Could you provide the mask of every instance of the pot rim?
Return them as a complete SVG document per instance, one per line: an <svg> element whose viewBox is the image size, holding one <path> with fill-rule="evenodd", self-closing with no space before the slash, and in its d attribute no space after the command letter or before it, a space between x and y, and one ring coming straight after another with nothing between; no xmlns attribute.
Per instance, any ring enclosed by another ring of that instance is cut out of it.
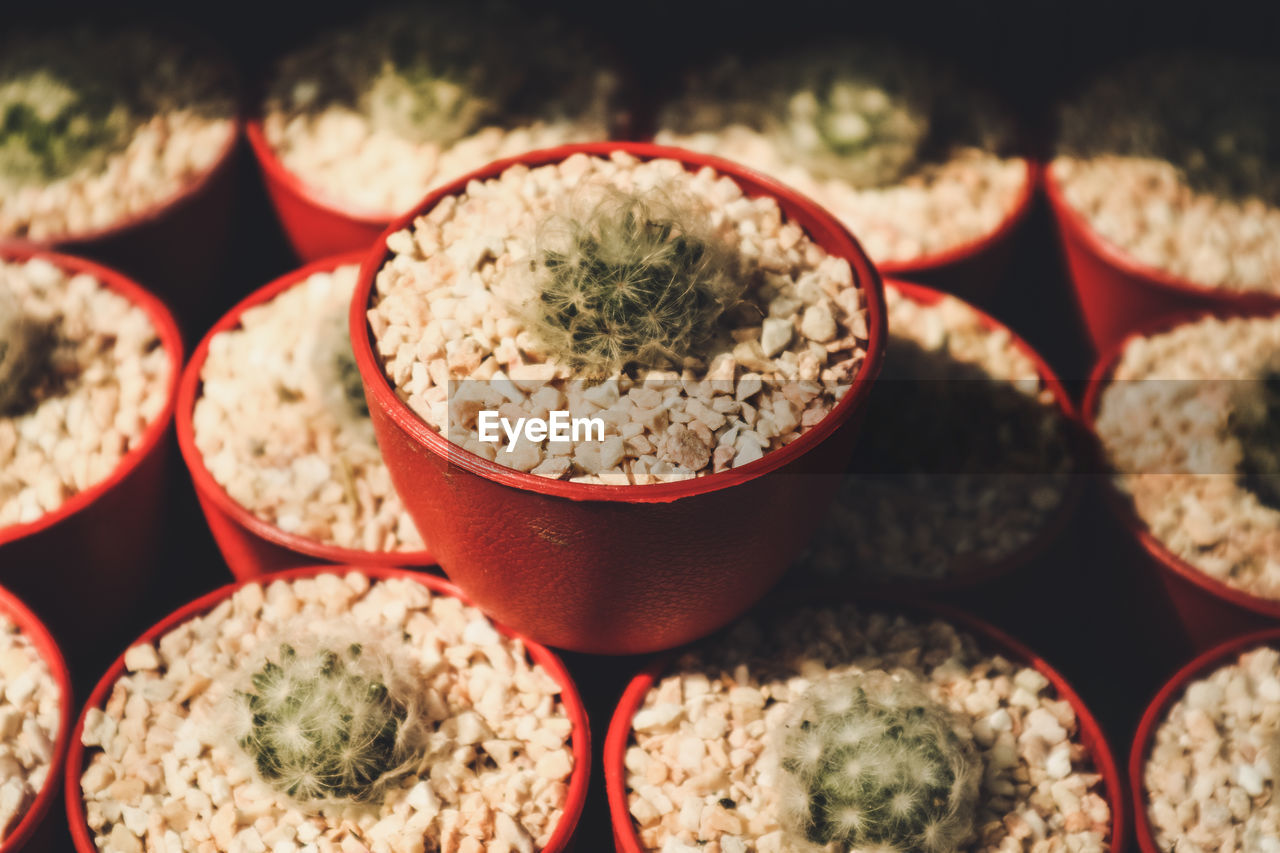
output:
<svg viewBox="0 0 1280 853"><path fill-rule="evenodd" d="M412 210L396 219L366 253L351 305L350 319L354 354L371 404L377 407L418 446L475 476L528 493L571 500L631 503L659 503L712 493L757 479L799 459L845 424L865 402L881 365L887 333L883 288L879 274L858 243L843 225L809 199L762 174L714 156L649 143L605 142L568 144L501 159L434 190ZM682 481L641 485L612 485L568 482L517 471L469 452L429 426L400 399L387 378L374 351L366 313L378 270L387 258L386 240L446 197L462 193L470 182L494 178L513 166L534 167L558 163L577 153L604 159L619 151L641 160L674 159L690 172L708 167L739 185L750 197L767 196L777 201L787 219L810 221L804 232L816 242L813 225L825 230L825 242L836 244L827 254L847 260L866 302L868 330L866 355L843 397L822 420L788 444L742 467Z"/></svg>
<svg viewBox="0 0 1280 853"><path fill-rule="evenodd" d="M1280 294L1253 289L1228 289L1202 284L1139 261L1126 250L1101 235L1093 229L1087 218L1067 201L1063 188L1054 173L1053 166L1056 157L1050 157L1042 170L1045 192L1058 223L1065 235L1078 241L1092 254L1130 278L1139 279L1149 286L1185 297L1216 300L1242 307L1259 304L1275 304L1280 301Z"/></svg>
<svg viewBox="0 0 1280 853"><path fill-rule="evenodd" d="M574 760L563 812L543 853L563 853L574 833L585 805L591 766L591 736L587 712L568 670L554 652L495 621L489 620L494 628L506 636L523 644L530 658L549 672L560 688L560 697L572 725L571 744ZM434 593L457 598L469 606L475 606L455 585L441 578L410 569L372 566L344 565L316 565L265 574L258 578L230 583L182 606L151 627L125 649L155 641L181 624L207 613L245 586L256 583L264 587L276 581L290 581L331 574L341 577L352 573L363 574L372 581L403 579L421 583ZM103 705L112 687L125 672L123 651L98 681L77 720L67 756L64 794L68 820L75 848L80 853L98 853L87 823L80 782L86 749L81 742L88 712Z"/></svg>
<svg viewBox="0 0 1280 853"><path fill-rule="evenodd" d="M20 631L32 644L49 669L60 695L58 731L54 739L53 753L45 781L35 798L12 831L0 844L0 853L14 853L22 849L41 823L61 788L61 780L72 731L74 699L70 671L56 641L44 623L13 593L0 585L0 612L8 616Z"/></svg>
<svg viewBox="0 0 1280 853"><path fill-rule="evenodd" d="M1075 514L1085 491L1084 467L1088 458L1078 411L1056 373L1044 358L1014 330L974 304L954 294L886 275L885 288L896 290L907 299L927 306L935 304L945 297L956 299L975 313L985 330L1007 332L1013 346L1033 362L1043 386L1052 393L1056 409L1066 426L1068 450L1074 460L1075 470L1068 472L1068 483L1058 506L1032 539L1008 554L994 561L965 557L952 562L952 566L980 566L975 569L952 570L952 575L939 578L908 579L898 582L885 582L859 579L856 585L859 592L877 598L924 596L969 588L1000 578L1030 563L1046 552L1064 531Z"/></svg>
<svg viewBox="0 0 1280 853"><path fill-rule="evenodd" d="M1128 803L1113 752L1102 728L1084 702L1063 676L1038 654L1020 641L988 622L963 610L937 602L913 601L890 597L857 599L859 608L865 612L890 612L941 619L975 636L986 649L1003 653L1045 675L1059 698L1068 701L1076 715L1080 738L1102 780L1111 813L1110 850L1123 850L1127 830L1126 809ZM655 655L628 683L615 709L606 734L602 759L611 824L620 853L646 853L634 828L627 803L625 756L630 740L632 720L648 691L682 650L676 650Z"/></svg>
<svg viewBox="0 0 1280 853"><path fill-rule="evenodd" d="M1106 349L1100 356L1092 369L1081 407L1081 421L1088 433L1101 471L1110 472L1101 478L1105 481L1104 495L1113 513L1148 554L1164 570L1170 571L1214 598L1273 619L1280 619L1280 599L1270 599L1229 585L1206 574L1168 548L1156 537L1118 486L1107 460L1106 447L1095 425L1102 395L1127 347L1132 341L1168 331L1176 327L1212 317L1221 318L1280 317L1280 306L1260 304L1237 304L1218 308L1186 310L1157 319L1129 333Z"/></svg>
<svg viewBox="0 0 1280 853"><path fill-rule="evenodd" d="M338 201L308 184L298 175L288 169L267 138L259 106L245 121L244 126L246 136L259 166L269 181L280 185L299 200L329 216L372 229L384 229L388 223L397 218L397 214L389 212L376 212Z"/></svg>
<svg viewBox="0 0 1280 853"><path fill-rule="evenodd" d="M212 339L220 333L239 328L242 315L249 309L265 303L317 273L332 271L342 265L358 265L366 253L359 251L323 258L286 273L254 291L223 314L196 346L182 374L177 393L175 423L179 448L196 490L241 527L263 539L297 553L334 563L385 566L432 566L436 561L428 550L417 551L373 552L333 545L286 531L260 518L234 499L209 471L195 442L193 421L194 407L202 391L200 375L206 360Z"/></svg>
<svg viewBox="0 0 1280 853"><path fill-rule="evenodd" d="M183 365L183 344L181 334L172 314L160 298L121 273L89 260L56 252L33 245L0 245L0 262L23 262L37 258L47 261L66 273L90 275L107 288L126 298L131 304L144 310L169 358L169 374L164 406L143 432L138 444L122 457L107 477L70 497L55 509L30 522L0 527L0 548L9 543L44 531L86 509L124 480L152 454L168 430L173 416L178 384Z"/></svg>
<svg viewBox="0 0 1280 853"><path fill-rule="evenodd" d="M987 233L946 248L912 258L880 262L876 266L885 277L901 276L907 278L932 275L948 267L965 263L1009 239L1031 212L1036 198L1042 174L1046 171L1040 161L1029 153L1015 156L1025 164L1025 177L1012 205L1004 214L995 228Z"/></svg>
<svg viewBox="0 0 1280 853"><path fill-rule="evenodd" d="M1199 654L1176 671L1162 686L1146 707L1131 745L1128 768L1128 778L1134 816L1134 828L1138 846L1143 853L1162 853L1153 840L1153 830L1147 813L1144 774L1148 754L1157 729L1164 721L1171 705L1184 693L1190 681L1202 676L1207 676L1240 654L1262 647L1280 648L1280 626L1252 632L1226 640Z"/></svg>

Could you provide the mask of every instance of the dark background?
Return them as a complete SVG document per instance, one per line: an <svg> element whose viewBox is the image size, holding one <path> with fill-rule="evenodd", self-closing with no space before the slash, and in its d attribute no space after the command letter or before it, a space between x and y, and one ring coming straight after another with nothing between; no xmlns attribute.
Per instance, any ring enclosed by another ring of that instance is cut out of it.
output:
<svg viewBox="0 0 1280 853"><path fill-rule="evenodd" d="M1097 69L1148 48L1205 47L1232 53L1275 54L1280 4L1220 3L1190 4L988 0L942 4L825 2L729 3L665 0L637 3L555 0L537 5L591 30L621 58L642 104L671 84L687 64L729 48L754 53L837 32L891 38L951 61L960 72L997 92L1009 103L1033 141L1047 138L1052 105ZM1073 683L1102 723L1122 766L1142 707L1190 649L1172 627L1167 605L1138 569L1142 559L1099 501L1093 481L1071 526L1046 557L995 588L944 597L988 617L1039 651ZM371 4L232 3L220 4L53 2L33 5L0 3L4 28L84 21L94 26L127 21L158 22L201 33L231 55L251 85L272 57L322 27L346 20ZM80 701L129 640L186 600L231 580L199 512L189 480L175 451L171 468L167 530L156 575L136 613L122 615L114 636L83 636L64 629ZM1091 360L1043 200L1021 230L1013 263L986 307L1010 324L1042 352L1077 395ZM188 351L219 314L246 293L297 265L276 225L247 150L242 151L234 235L215 280L210 309L188 323ZM641 660L565 654L593 720L592 792L578 832L578 849L587 853L612 849L598 757L613 704ZM70 849L70 840L62 834L52 849ZM60 803L50 822L63 823Z"/></svg>

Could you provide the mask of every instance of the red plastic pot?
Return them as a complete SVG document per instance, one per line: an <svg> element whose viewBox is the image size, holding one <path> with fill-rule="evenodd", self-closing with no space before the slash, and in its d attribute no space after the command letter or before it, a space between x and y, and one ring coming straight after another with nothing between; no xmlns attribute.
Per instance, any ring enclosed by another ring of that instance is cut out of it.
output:
<svg viewBox="0 0 1280 853"><path fill-rule="evenodd" d="M1029 157L1023 159L1026 164L1026 179L1013 204L994 231L956 246L912 259L878 263L877 267L884 277L902 278L920 282L972 301L986 304L991 301L1011 260L1018 230L1033 208L1042 167L1036 160Z"/></svg>
<svg viewBox="0 0 1280 853"><path fill-rule="evenodd" d="M174 319L162 301L117 272L85 260L31 248L10 247L0 251L0 259L17 262L37 256L68 272L89 274L146 312L168 357L170 374L165 406L149 426L138 443L103 481L71 497L55 510L30 523L0 527L0 579L43 613L72 654L81 647L94 648L103 632L120 626L142 594L158 553L162 522L164 475L169 449L169 428L183 356L182 340Z"/></svg>
<svg viewBox="0 0 1280 853"><path fill-rule="evenodd" d="M935 579L912 579L899 582L878 582L869 579L855 578L836 582L844 591L877 597L909 599L949 596L954 593L971 595L974 604L1010 603L1016 605L1024 601L1027 591L1011 581L1013 575L1020 576L1047 555L1074 517L1084 491L1085 478L1077 471L1071 475L1060 505L1035 537L1003 558L993 561L972 557L957 558L950 573L946 577ZM1078 465L1083 464L1086 454L1080 434L1079 417L1064 386L1047 362L1022 338L1001 322L970 303L964 303L978 315L982 327L993 332L1002 331L1007 333L1013 346L1032 361L1043 384L1052 394L1059 413L1065 422L1072 455ZM947 295L938 290L904 281L886 278L883 285L911 301L926 306L935 305Z"/></svg>
<svg viewBox="0 0 1280 853"><path fill-rule="evenodd" d="M975 636L986 649L998 652L1008 659L1032 667L1048 679L1059 698L1068 701L1077 716L1081 739L1102 779L1112 816L1109 849L1123 851L1126 830L1126 800L1119 771L1111 749L1099 724L1065 679L1035 652L994 626L967 613L943 605L913 603L907 606L886 602L886 609L942 619ZM671 664L674 655L661 655L633 678L624 691L609 725L603 751L603 769L616 850L620 853L645 853L631 818L627 801L625 754L631 741L632 719L641 706L645 696Z"/></svg>
<svg viewBox="0 0 1280 853"><path fill-rule="evenodd" d="M393 223L363 264L350 313L353 347L381 448L396 487L446 573L486 612L539 641L577 651L618 654L647 652L682 644L728 623L767 592L811 536L850 457L857 419L880 365L885 339L885 312L880 278L856 242L833 217L774 181L714 157L642 143L593 143L555 148L497 162L431 193L415 210ZM828 253L848 259L867 296L870 341L865 361L847 393L826 418L790 444L740 468L684 482L623 486L571 483L519 472L462 450L422 421L393 391L375 354L366 315L376 273L387 257L386 238L445 197L461 193L470 181L495 177L514 164L534 166L558 162L578 152L601 157L622 150L642 159L672 158L693 170L708 166L736 181L749 196L768 195Z"/></svg>
<svg viewBox="0 0 1280 853"><path fill-rule="evenodd" d="M1130 333L1158 319L1176 316L1192 311L1246 309L1267 307L1280 308L1280 297L1256 292L1227 290L1209 287L1144 264L1094 231L1084 216L1070 205L1051 167L1044 170L1046 193L1053 212L1059 237L1079 306L1096 352L1108 351Z"/></svg>
<svg viewBox="0 0 1280 853"><path fill-rule="evenodd" d="M198 500L215 539L233 575L239 580L250 580L274 571L312 565L318 561L366 566L432 566L436 562L429 552L373 552L340 547L288 532L258 517L232 498L210 473L194 440L193 411L202 388L201 377L212 337L237 328L245 311L270 300L316 273L330 271L346 264L358 264L364 259L361 252L318 261L286 274L256 291L236 305L213 326L196 348L184 372L179 386L175 420L179 447L195 487Z"/></svg>
<svg viewBox="0 0 1280 853"><path fill-rule="evenodd" d="M1268 627L1280 619L1280 600L1263 598L1230 586L1205 574L1170 550L1151 533L1147 525L1138 515L1131 502L1108 476L1104 489L1113 512L1143 551L1145 559L1140 568L1157 578L1182 633L1196 651L1203 650L1226 638L1254 628ZM1234 306L1209 312L1195 311L1165 316L1125 336L1101 356L1093 369L1082 406L1082 419L1092 433L1098 457L1106 467L1106 452L1095 426L1101 397L1128 343L1133 339L1151 336L1207 316L1228 317L1268 316L1280 312L1280 307Z"/></svg>
<svg viewBox="0 0 1280 853"><path fill-rule="evenodd" d="M11 620L32 644L49 669L58 688L60 705L58 729L54 741L53 754L45 782L28 809L9 835L0 845L0 853L17 853L22 849L37 850L52 849L52 841L47 837L52 827L44 818L60 791L61 777L70 739L72 725L73 695L69 670L57 644L48 630L35 614L9 590L0 586L0 612Z"/></svg>
<svg viewBox="0 0 1280 853"><path fill-rule="evenodd" d="M522 636L504 625L495 623L494 627L503 634L523 643L531 659L544 668L561 688L561 699L572 726L571 742L574 766L569 782L566 802L560 820L542 853L561 853L571 849L571 840L586 801L591 761L590 729L586 711L573 680L562 662L551 650ZM456 597L470 605L469 599L453 585L442 579L410 570L381 567L340 567L320 565L279 572L256 580L236 582L209 593L183 606L142 634L131 646L154 642L180 624L207 613L249 583L268 584L277 580L288 581L330 573L354 571L376 580L401 579L421 583L434 593ZM104 706L115 683L125 672L124 655L120 654L96 685L76 723L68 754L65 790L68 823L77 853L99 853L86 820L79 780L85 769L85 748L81 742L88 710Z"/></svg>
<svg viewBox="0 0 1280 853"><path fill-rule="evenodd" d="M241 120L237 118L227 141L211 166L172 196L107 227L88 232L68 234L40 241L0 239L6 245L31 246L88 257L119 269L143 282L171 304L189 327L196 322L209 302L215 273L220 268L229 236L236 184Z"/></svg>
<svg viewBox="0 0 1280 853"><path fill-rule="evenodd" d="M1144 776L1146 762L1158 728L1164 721L1172 705L1182 697L1190 682L1209 675L1219 668L1232 662L1242 653L1265 646L1280 648L1280 627L1273 628L1236 637L1203 652L1176 672L1163 686L1146 709L1139 724L1130 752L1128 772L1137 841L1141 853L1164 853L1164 849L1157 845L1147 811Z"/></svg>
<svg viewBox="0 0 1280 853"><path fill-rule="evenodd" d="M353 210L350 205L327 199L286 168L266 138L260 116L248 119L246 133L270 198L287 238L298 257L306 263L336 254L367 249L375 243L394 217L385 213Z"/></svg>

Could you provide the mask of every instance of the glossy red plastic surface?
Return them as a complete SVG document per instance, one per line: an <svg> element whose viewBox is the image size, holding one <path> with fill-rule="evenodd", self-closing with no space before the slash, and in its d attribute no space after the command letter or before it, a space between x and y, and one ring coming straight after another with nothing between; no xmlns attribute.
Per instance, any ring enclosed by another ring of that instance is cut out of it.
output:
<svg viewBox="0 0 1280 853"><path fill-rule="evenodd" d="M1171 551L1155 537L1133 507L1132 502L1108 476L1104 489L1109 504L1130 534L1139 542L1148 559L1141 568L1155 573L1168 598L1181 629L1195 650L1200 651L1241 632L1265 627L1280 619L1280 600L1263 598L1230 586L1207 575ZM1099 459L1106 460L1105 450L1094 426L1102 395L1129 340L1156 334L1210 315L1225 317L1269 316L1280 312L1280 306L1232 306L1210 311L1191 311L1167 315L1128 334L1101 356L1093 369L1082 406L1082 420L1091 432Z"/></svg>
<svg viewBox="0 0 1280 853"><path fill-rule="evenodd" d="M1077 300L1096 353L1107 351L1131 333L1161 319L1195 311L1280 307L1280 297L1254 292L1231 291L1205 286L1141 263L1094 231L1084 216L1068 203L1050 167L1044 170L1044 182Z"/></svg>
<svg viewBox="0 0 1280 853"><path fill-rule="evenodd" d="M683 482L630 486L571 483L519 472L462 450L426 424L395 394L375 354L366 317L375 275L387 255L385 236L366 258L351 308L353 347L379 441L394 483L445 572L486 612L539 641L577 651L618 654L648 652L689 642L732 620L768 591L812 534L849 459L858 418L882 359L885 335L884 301L879 277L852 236L831 216L776 182L715 157L642 143L598 143L555 148L498 162L439 189L388 229L388 235L473 180L496 176L513 164L537 165L558 162L577 152L599 157L623 150L641 159L673 158L692 170L708 166L738 183L749 196L773 196L787 216L830 254L848 259L868 301L869 355L846 393L829 415L794 442L740 468Z"/></svg>
<svg viewBox="0 0 1280 853"><path fill-rule="evenodd" d="M216 541L234 576L239 580L253 579L269 572L315 564L319 560L337 564L420 567L434 566L434 559L429 552L371 552L334 546L286 531L258 517L234 500L210 473L194 440L192 417L201 388L200 375L207 357L211 339L218 334L237 328L245 311L270 300L318 272L329 271L346 264L360 264L364 253L354 253L318 261L286 274L256 291L235 306L214 325L196 348L183 374L179 388L175 419L179 447L195 487L199 502Z"/></svg>
<svg viewBox="0 0 1280 853"><path fill-rule="evenodd" d="M970 614L940 604L872 602L866 608L874 611L901 612L942 619L975 636L986 649L1001 654L1010 660L1032 667L1048 679L1058 697L1070 703L1077 718L1081 740L1089 754L1096 772L1102 776L1105 795L1112 814L1109 850L1123 851L1127 829L1126 800L1122 779L1112 751L1100 726L1087 707L1065 679L1035 652L994 626ZM672 661L672 655L661 655L637 674L625 689L610 722L604 745L602 761L615 846L618 853L646 853L635 830L627 800L625 755L631 740L631 722L649 690L660 678Z"/></svg>
<svg viewBox="0 0 1280 853"><path fill-rule="evenodd" d="M1221 666L1231 663L1240 654L1253 649L1268 646L1280 649L1280 626L1266 630L1235 637L1200 654L1174 674L1165 684L1147 707L1139 724L1129 755L1128 778L1132 799L1135 833L1139 849L1144 853L1166 853L1156 843L1147 811L1144 778L1145 765L1156 731L1165 719L1171 705L1182 696L1190 682L1201 677L1206 677Z"/></svg>
<svg viewBox="0 0 1280 853"><path fill-rule="evenodd" d="M495 623L495 628L505 635L523 643L531 659L546 670L561 689L560 698L572 726L570 738L574 762L562 815L542 853L563 853L571 849L570 843L585 803L590 773L591 755L590 729L586 711L574 682L560 659L549 649L522 636L504 625ZM148 630L129 646L154 642L180 624L206 613L250 583L267 585L276 580L292 580L326 574L343 574L354 571L376 580L403 579L423 584L435 593L456 597L469 604L470 600L453 585L443 579L406 569L322 565L294 569L227 585L185 605ZM85 768L85 748L82 744L82 735L88 710L103 707L114 684L125 672L123 652L98 682L76 722L67 759L65 790L66 810L77 853L99 853L86 819L79 781Z"/></svg>
<svg viewBox="0 0 1280 853"><path fill-rule="evenodd" d="M306 263L337 254L368 249L377 241L393 217L385 214L352 211L349 206L324 199L322 195L304 184L300 178L287 170L266 139L260 118L254 117L247 122L246 133L275 211L290 243L298 257Z"/></svg>
<svg viewBox="0 0 1280 853"><path fill-rule="evenodd" d="M0 586L0 613L7 617L32 644L40 657L48 667L59 692L59 722L52 749L52 756L45 782L20 820L0 845L0 853L17 853L21 850L44 850L50 842L44 838L44 832L37 836L37 831L44 828L46 815L60 792L63 768L67 753L72 729L74 700L69 669L57 644L48 630L35 614L9 590Z"/></svg>
<svg viewBox="0 0 1280 853"><path fill-rule="evenodd" d="M138 600L153 567L162 529L164 474L170 442L169 429L183 357L181 337L173 317L159 299L119 273L88 261L32 248L9 247L0 251L0 259L16 262L38 256L71 273L86 273L145 310L168 357L170 374L165 405L138 442L106 479L66 500L60 507L30 523L0 527L0 580L38 609L71 652L80 643L93 644L95 633L116 625Z"/></svg>

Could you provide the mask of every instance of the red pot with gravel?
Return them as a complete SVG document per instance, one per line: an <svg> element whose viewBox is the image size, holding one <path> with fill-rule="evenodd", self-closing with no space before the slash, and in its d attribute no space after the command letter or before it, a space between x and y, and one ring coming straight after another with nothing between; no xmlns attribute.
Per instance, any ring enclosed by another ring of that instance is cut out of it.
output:
<svg viewBox="0 0 1280 853"><path fill-rule="evenodd" d="M397 488L446 572L486 611L541 641L576 650L612 653L652 651L700 637L740 614L776 581L811 533L849 456L858 416L879 366L884 339L884 307L879 278L847 230L811 203L770 180L713 157L643 144L599 143L546 150L495 164L437 191L390 229L364 263L351 310L352 340L379 442ZM564 414L563 434L509 432L524 417L553 419ZM510 254L470 242L465 233L509 234ZM509 440L501 446L480 425L499 416ZM525 208L511 199L521 185L537 199ZM766 234L763 261L745 241ZM484 330L461 342L453 332L477 324ZM672 352L684 372L663 368Z"/></svg>
<svg viewBox="0 0 1280 853"><path fill-rule="evenodd" d="M179 387L176 419L178 440L205 516L233 575L244 581L276 570L314 564L318 560L355 565L428 567L435 563L393 489L376 443L349 343L347 317L361 253L317 261L285 275L253 293L225 315L196 347Z"/></svg>
<svg viewBox="0 0 1280 853"><path fill-rule="evenodd" d="M1280 351L1275 343L1280 317L1275 309L1237 309L1168 317L1126 337L1101 357L1094 368L1082 407L1084 422L1092 429L1104 462L1114 473L1105 490L1115 512L1145 553L1143 567L1157 576L1182 631L1197 651L1252 627L1263 627L1280 618L1280 587L1268 557L1280 532L1280 514L1270 502L1274 473L1262 466L1270 442L1262 427L1271 407L1271 361Z"/></svg>
<svg viewBox="0 0 1280 853"><path fill-rule="evenodd" d="M8 132L5 157L0 158L0 241L26 242L100 260L134 274L170 298L187 320L203 305L201 286L211 285L229 229L239 129L237 83L227 63L192 41L150 30L122 29L96 33L83 28L48 35L14 34L12 43L0 49L0 83L7 84L4 106L21 119Z"/></svg>
<svg viewBox="0 0 1280 853"><path fill-rule="evenodd" d="M1280 306L1280 249L1280 164L1264 149L1273 117L1280 68L1239 58L1160 55L1137 59L1094 83L1060 111L1058 152L1045 171L1045 184L1076 295L1095 349L1102 352L1153 320L1196 310L1223 310L1260 305Z"/></svg>
<svg viewBox="0 0 1280 853"><path fill-rule="evenodd" d="M181 338L173 318L159 299L118 273L84 260L37 250L11 248L0 251L0 338L7 346L0 363L4 415L0 417L0 561L2 581L42 611L57 631L84 644L121 623L144 588L158 550L168 432L182 356Z"/></svg>
<svg viewBox="0 0 1280 853"><path fill-rule="evenodd" d="M1006 326L960 299L927 287L889 279L885 281L890 332L884 361L848 475L817 536L800 562L797 582L881 595L924 598L945 593L971 594L975 604L1022 600L1027 593L1011 576L1038 563L1070 522L1084 487L1079 467L1085 459L1075 412L1065 389L1044 359Z"/></svg>
<svg viewBox="0 0 1280 853"><path fill-rule="evenodd" d="M1280 627L1234 638L1203 653L1179 670L1161 689L1143 714L1130 752L1129 771L1138 846L1143 853L1154 853L1194 845L1203 849L1257 850L1266 853L1280 848L1280 809L1274 796L1277 785L1275 747L1277 712L1280 700Z"/></svg>
<svg viewBox="0 0 1280 853"><path fill-rule="evenodd" d="M958 80L953 70L899 47L846 40L765 57L729 58L688 77L682 89L658 108L655 141L720 155L759 170L808 195L842 221L857 236L882 274L916 280L980 302L992 296L1010 259L1015 233L1031 209L1038 180L1039 165L1018 153L1020 138L1007 112L983 92Z"/></svg>
<svg viewBox="0 0 1280 853"><path fill-rule="evenodd" d="M25 849L38 850L51 849L48 835L52 824L43 818L58 794L72 725L73 696L68 668L57 645L47 628L15 595L0 586L0 713L5 721L0 739L6 750L0 775L0 853L13 853Z"/></svg>
<svg viewBox="0 0 1280 853"><path fill-rule="evenodd" d="M1126 814L1121 778L1106 739L1091 713L1062 677L1035 653L983 621L946 607L878 604L864 612L850 604L772 608L744 620L713 639L654 661L629 683L612 718L604 747L604 771L616 847L620 852L697 849L717 843L723 851L774 851L810 849L991 850L1036 846L1096 851L1124 849ZM878 795L893 788L893 819Z"/></svg>
<svg viewBox="0 0 1280 853"><path fill-rule="evenodd" d="M307 261L372 246L390 223L432 189L493 161L537 148L614 137L626 122L617 93L619 78L608 58L579 34L510 6L499 19L457 7L450 10L401 9L373 14L355 26L326 33L283 58L272 71L258 115L248 123L248 136L276 211L297 254Z"/></svg>
<svg viewBox="0 0 1280 853"><path fill-rule="evenodd" d="M323 848L353 837L374 848L416 841L434 849L480 850L487 844L560 853L566 849L585 802L590 764L590 734L585 709L565 668L552 652L487 619L445 581L409 570L315 566L230 585L187 604L141 636L107 671L88 700L71 740L65 794L72 837L79 853L161 844L190 851L212 840L221 850L315 843Z"/></svg>

